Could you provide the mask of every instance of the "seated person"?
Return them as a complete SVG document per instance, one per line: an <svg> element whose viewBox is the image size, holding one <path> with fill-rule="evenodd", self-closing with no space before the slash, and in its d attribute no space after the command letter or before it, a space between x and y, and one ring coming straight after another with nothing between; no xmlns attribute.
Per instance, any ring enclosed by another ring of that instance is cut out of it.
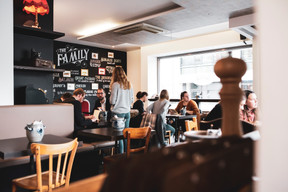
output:
<svg viewBox="0 0 288 192"><path fill-rule="evenodd" d="M160 114L164 121L166 118L166 116L168 112L168 109L170 105L168 91L166 90L162 90L160 94L160 96L159 100L156 101L148 106L146 112L147 110L147 113L153 112L151 113L156 114ZM171 131L171 135L174 135L175 133L175 128L170 125L166 123L164 123L164 125L166 129L166 131L169 130Z"/></svg>
<svg viewBox="0 0 288 192"><path fill-rule="evenodd" d="M222 118L222 109L220 101L219 103L214 106L214 107L208 114L204 120L206 121L210 121L215 119Z"/></svg>
<svg viewBox="0 0 288 192"><path fill-rule="evenodd" d="M191 99L189 99L189 93L188 95L187 91L183 91L180 96L181 101L180 101L175 109L180 115L181 108L182 109L184 106L186 109L186 114L191 115L197 115L197 118L198 128L200 124L200 111L198 107L196 102ZM181 124L181 127L185 125L185 121L182 126ZM182 128L183 132L184 131L187 130Z"/></svg>
<svg viewBox="0 0 288 192"><path fill-rule="evenodd" d="M240 110L240 120L246 121L246 122L254 124L256 121L257 116L256 118L257 101L257 97L256 95L253 91L247 90L245 92L244 90L245 97L246 95L246 101L243 110Z"/></svg>
<svg viewBox="0 0 288 192"><path fill-rule="evenodd" d="M77 137L77 131L84 129L88 126L92 124L94 122L96 122L96 118L92 115L83 117L81 102L83 102L84 99L86 94L82 88L78 88L73 92L73 96L70 98L65 100L64 102L73 104L74 108L74 128L73 137Z"/></svg>
<svg viewBox="0 0 288 192"><path fill-rule="evenodd" d="M219 102L219 103L215 105L213 109L209 112L205 119L205 121L210 121L216 119L222 118L222 111L221 102ZM243 92L243 94L242 98L240 102L239 110L240 116L240 120L242 120L241 116L242 114L242 110L244 110L244 106L246 102L246 94L247 90Z"/></svg>
<svg viewBox="0 0 288 192"><path fill-rule="evenodd" d="M104 89L103 88L99 88L97 91L97 101L96 99L95 104L93 110L91 112L92 115L94 112L94 110L106 111L107 113L107 118L105 123L110 123L111 115L111 109L110 111L111 106L109 101L110 100L106 98L106 94ZM100 121L99 123L101 123Z"/></svg>
<svg viewBox="0 0 288 192"><path fill-rule="evenodd" d="M144 109L144 102L148 100L147 99L148 93L147 92L143 92L139 91L136 95L137 99L133 105L133 109L137 109L139 111L138 115L132 118L131 117L130 123L130 127L140 127L141 122L142 120L142 116L147 112Z"/></svg>
<svg viewBox="0 0 288 192"><path fill-rule="evenodd" d="M62 103L66 101L64 100L71 98L72 96L72 94L68 92L65 93L58 99L53 102L56 103Z"/></svg>

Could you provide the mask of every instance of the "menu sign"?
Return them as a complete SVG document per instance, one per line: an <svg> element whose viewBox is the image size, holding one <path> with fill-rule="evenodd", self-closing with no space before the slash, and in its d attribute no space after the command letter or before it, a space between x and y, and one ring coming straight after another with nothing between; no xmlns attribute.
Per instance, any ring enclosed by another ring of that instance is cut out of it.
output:
<svg viewBox="0 0 288 192"><path fill-rule="evenodd" d="M60 98L63 93L68 92L72 93L75 89L80 87L84 89L86 93L86 98L90 103L90 109L94 106L97 90L99 88L103 88L109 96L109 86L111 81L112 73L116 65L117 66L122 66L125 72L127 67L127 59L126 52L104 49L82 45L69 43L66 42L54 41L54 62L57 68L66 70L62 73L55 73L53 76L53 89L54 99Z"/></svg>

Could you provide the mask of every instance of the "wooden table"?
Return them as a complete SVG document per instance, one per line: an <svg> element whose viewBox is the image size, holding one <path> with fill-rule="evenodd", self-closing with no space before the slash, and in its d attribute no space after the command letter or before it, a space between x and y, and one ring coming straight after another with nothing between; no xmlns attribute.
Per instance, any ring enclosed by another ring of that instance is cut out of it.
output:
<svg viewBox="0 0 288 192"><path fill-rule="evenodd" d="M19 137L21 138L16 138L6 139L0 140L0 158L4 159L4 160L12 158L27 156L30 156L30 163L31 173L35 173L34 158L33 154L31 152L30 146L31 144L28 139L27 137ZM71 141L74 139L54 135L50 134L46 134L48 135L45 135L40 143L47 144L57 144L66 143ZM82 146L82 142L79 142L78 146Z"/></svg>
<svg viewBox="0 0 288 192"><path fill-rule="evenodd" d="M3 160L4 159L19 157L24 156L31 155L30 144L31 144L27 138L28 137L19 137L21 138L16 138L0 140L0 156ZM41 143L46 144L59 144L69 142L73 140L74 139L58 136L50 134L46 134L48 135L44 135L44 136Z"/></svg>
<svg viewBox="0 0 288 192"><path fill-rule="evenodd" d="M183 127L181 130L181 122L184 122L186 120L192 120L193 117L196 117L197 119L197 115L166 115L166 118L168 122L171 119L175 119L175 142L177 142L179 137L179 132L182 131L184 132L185 129Z"/></svg>
<svg viewBox="0 0 288 192"><path fill-rule="evenodd" d="M77 135L82 139L85 141L86 139L89 140L98 140L115 141L115 149L117 149L117 141L123 139L124 139L123 133L122 129L121 131L116 131L112 128L104 127L106 128L83 129L77 132Z"/></svg>
<svg viewBox="0 0 288 192"><path fill-rule="evenodd" d="M77 134L84 142L86 139L90 141L93 140L98 140L115 141L115 149L117 149L117 141L124 139L123 133L122 129L121 131L115 131L113 128L107 127L103 128L99 128L89 129L78 130ZM155 133L155 130L151 130L151 135ZM118 151L116 150L115 150L116 152Z"/></svg>

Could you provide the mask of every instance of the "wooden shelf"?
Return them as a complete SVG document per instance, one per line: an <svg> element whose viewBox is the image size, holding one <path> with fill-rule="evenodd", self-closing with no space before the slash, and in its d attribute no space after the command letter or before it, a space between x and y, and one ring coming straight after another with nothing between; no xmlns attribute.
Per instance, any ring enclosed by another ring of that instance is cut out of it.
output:
<svg viewBox="0 0 288 192"><path fill-rule="evenodd" d="M14 28L14 32L19 34L23 34L26 35L39 37L49 39L56 39L65 36L65 33L57 32L53 31L49 31L35 28L23 26L19 26L15 25Z"/></svg>
<svg viewBox="0 0 288 192"><path fill-rule="evenodd" d="M56 69L46 68L38 67L26 66L22 66L14 65L14 69L19 70L23 70L36 71L49 72L53 72L51 73L56 72L63 72L66 70L62 69Z"/></svg>

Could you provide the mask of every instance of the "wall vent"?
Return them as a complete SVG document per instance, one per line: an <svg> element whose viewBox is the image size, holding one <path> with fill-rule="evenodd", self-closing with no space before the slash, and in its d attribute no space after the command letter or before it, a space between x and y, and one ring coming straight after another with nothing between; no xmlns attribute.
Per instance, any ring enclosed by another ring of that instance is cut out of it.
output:
<svg viewBox="0 0 288 192"><path fill-rule="evenodd" d="M230 28L236 31L240 34L252 40L254 36L255 36L257 32L254 23L254 14L248 14L250 15L246 15L232 18L229 19L229 28Z"/></svg>

